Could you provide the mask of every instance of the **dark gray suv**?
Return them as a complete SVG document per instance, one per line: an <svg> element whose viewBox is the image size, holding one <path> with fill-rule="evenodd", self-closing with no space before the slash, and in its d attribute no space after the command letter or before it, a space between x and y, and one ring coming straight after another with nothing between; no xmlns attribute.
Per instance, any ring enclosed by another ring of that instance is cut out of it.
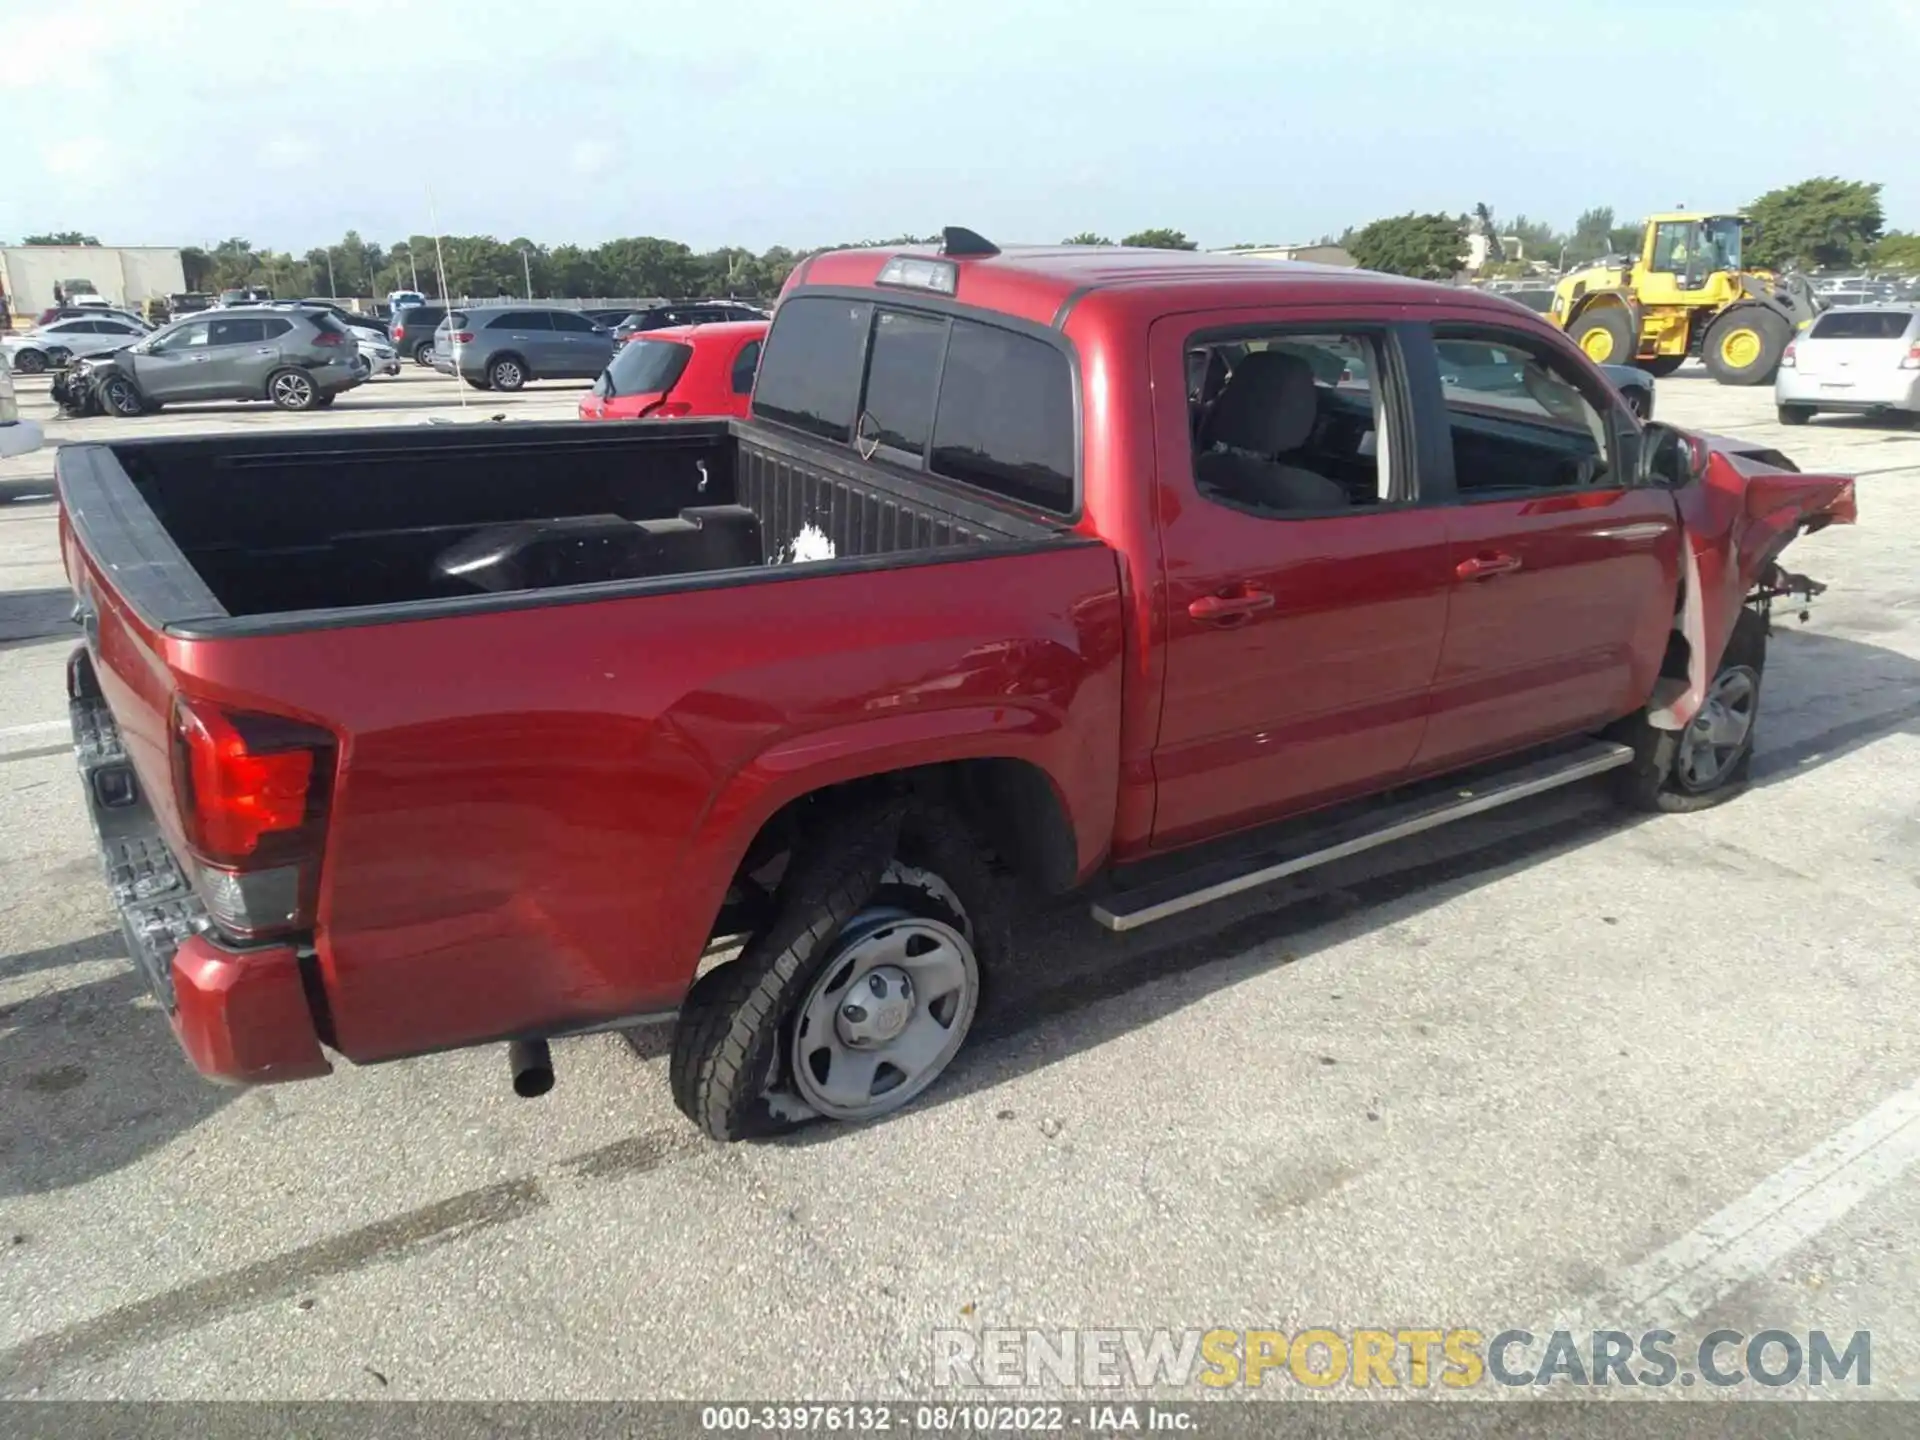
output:
<svg viewBox="0 0 1920 1440"><path fill-rule="evenodd" d="M100 371L94 380L102 409L113 415L132 416L175 402L264 399L285 410L302 411L330 405L339 394L366 381L370 372L351 333L325 310L229 307L177 321L108 358L113 369Z"/></svg>
<svg viewBox="0 0 1920 1440"><path fill-rule="evenodd" d="M536 379L594 379L608 366L615 348L612 334L577 310L550 306L527 305L476 307L451 312L434 333L432 360L435 369L447 375L457 374L474 388L513 391Z"/></svg>

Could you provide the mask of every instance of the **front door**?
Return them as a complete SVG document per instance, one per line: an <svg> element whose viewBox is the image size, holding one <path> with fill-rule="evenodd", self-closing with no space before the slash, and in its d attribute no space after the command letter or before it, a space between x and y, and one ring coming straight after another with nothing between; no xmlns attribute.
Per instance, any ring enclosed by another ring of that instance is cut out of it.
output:
<svg viewBox="0 0 1920 1440"><path fill-rule="evenodd" d="M199 320L179 325L156 337L145 352L136 351L132 356L136 383L144 395L162 403L206 398L212 389L213 379L209 321Z"/></svg>
<svg viewBox="0 0 1920 1440"><path fill-rule="evenodd" d="M1447 510L1451 593L1430 718L1414 767L1438 771L1600 726L1645 704L1653 686L1671 625L1682 537L1671 493L1626 483L1633 420L1609 385L1556 339L1476 320L1433 326L1434 360L1417 354L1411 382L1433 401L1420 407L1421 423L1446 431L1426 450L1450 462L1456 502ZM1488 362L1480 367L1449 363L1463 353Z"/></svg>
<svg viewBox="0 0 1920 1440"><path fill-rule="evenodd" d="M1420 742L1443 633L1449 574L1444 511L1421 502L1392 310L1221 312L1163 319L1152 330L1158 497L1165 575L1165 666L1160 728L1154 753L1155 847L1176 846L1394 784L1408 769Z"/></svg>

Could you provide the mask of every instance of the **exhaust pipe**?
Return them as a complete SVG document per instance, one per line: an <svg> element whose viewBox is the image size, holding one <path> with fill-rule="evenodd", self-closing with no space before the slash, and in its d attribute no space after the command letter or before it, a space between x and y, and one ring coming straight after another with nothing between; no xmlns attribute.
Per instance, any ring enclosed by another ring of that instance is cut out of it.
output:
<svg viewBox="0 0 1920 1440"><path fill-rule="evenodd" d="M534 1098L545 1095L554 1087L555 1079L550 1047L544 1040L516 1040L508 1044L508 1061L513 1091L520 1098Z"/></svg>

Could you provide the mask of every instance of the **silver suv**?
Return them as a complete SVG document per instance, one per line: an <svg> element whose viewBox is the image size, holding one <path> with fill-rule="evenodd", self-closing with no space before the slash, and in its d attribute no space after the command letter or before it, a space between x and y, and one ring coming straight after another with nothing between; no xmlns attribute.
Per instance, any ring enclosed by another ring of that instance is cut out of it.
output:
<svg viewBox="0 0 1920 1440"><path fill-rule="evenodd" d="M611 332L576 309L535 305L474 307L453 311L440 324L433 338L432 365L443 374L458 374L473 388L512 391L535 379L595 379L606 368L616 347Z"/></svg>
<svg viewBox="0 0 1920 1440"><path fill-rule="evenodd" d="M100 407L110 414L129 417L177 402L265 399L284 410L303 411L330 405L339 394L366 381L371 371L351 333L326 311L314 309L229 307L177 321L115 355L93 376Z"/></svg>

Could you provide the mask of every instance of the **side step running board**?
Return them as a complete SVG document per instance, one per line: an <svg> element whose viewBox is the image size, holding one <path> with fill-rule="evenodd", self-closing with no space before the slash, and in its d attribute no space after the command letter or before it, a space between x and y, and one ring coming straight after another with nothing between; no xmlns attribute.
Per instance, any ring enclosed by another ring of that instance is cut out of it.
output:
<svg viewBox="0 0 1920 1440"><path fill-rule="evenodd" d="M1634 753L1627 745L1598 740L1575 749L1449 785L1443 780L1424 793L1380 806L1351 820L1322 827L1294 841L1103 896L1090 906L1094 920L1116 933L1132 930L1319 866L1630 764Z"/></svg>

